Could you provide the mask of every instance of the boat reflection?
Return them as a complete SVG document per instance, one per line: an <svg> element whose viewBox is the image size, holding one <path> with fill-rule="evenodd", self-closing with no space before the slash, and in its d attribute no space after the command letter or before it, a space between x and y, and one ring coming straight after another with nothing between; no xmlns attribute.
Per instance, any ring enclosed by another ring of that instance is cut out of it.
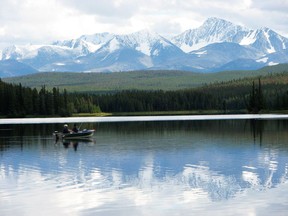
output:
<svg viewBox="0 0 288 216"><path fill-rule="evenodd" d="M70 142L66 140L63 142L64 149L65 147L66 149L70 147L71 146L73 146L74 150L77 151L78 145L79 144L78 141L72 141Z"/></svg>
<svg viewBox="0 0 288 216"><path fill-rule="evenodd" d="M87 139L88 138L84 139L64 139L60 141L58 139L55 144L62 143L64 148L67 149L71 147L73 147L74 151L77 151L79 145L84 144L91 146L94 146L92 145L96 144L96 140L91 138L92 139Z"/></svg>

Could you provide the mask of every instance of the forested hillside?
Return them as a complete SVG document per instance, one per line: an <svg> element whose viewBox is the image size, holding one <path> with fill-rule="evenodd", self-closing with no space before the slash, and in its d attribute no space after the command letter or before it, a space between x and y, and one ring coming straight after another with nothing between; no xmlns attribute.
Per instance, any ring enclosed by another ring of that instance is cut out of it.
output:
<svg viewBox="0 0 288 216"><path fill-rule="evenodd" d="M262 110L266 112L277 110L288 110L288 72L284 72L279 74L262 76L251 78L247 78L225 82L211 84L197 88L173 91L123 91L115 94L93 95L94 102L99 104L102 110L106 112L126 112L157 111L202 110L217 110L223 112L231 111L238 112L241 110L243 111L256 113Z"/></svg>
<svg viewBox="0 0 288 216"><path fill-rule="evenodd" d="M25 87L21 84L10 84L0 80L0 101L2 105L0 108L0 115L5 116L23 116L36 115L69 116L75 113L84 113L107 112L111 113L124 112L145 112L168 111L215 111L223 113L230 112L238 113L249 112L253 113L277 111L282 110L288 110L288 70L284 70L280 74L264 68L261 75L250 77L235 79L228 81L220 81L208 84L203 84L196 88L185 88L178 90L124 90L114 89L114 91L104 93L94 92L74 92L59 89L59 87L48 88L44 85L40 88L35 88Z"/></svg>
<svg viewBox="0 0 288 216"><path fill-rule="evenodd" d="M181 71L138 71L115 73L53 73L55 72L39 73L25 76L3 79L3 81L16 84L20 83L24 86L34 88L41 89L45 83L46 89L52 90L55 87L61 90L65 89L70 92L88 92L92 93L99 92L115 92L125 90L162 90L166 91L173 90L178 90L190 88L196 88L208 84L218 82L224 82L237 79L261 76L288 71L288 64L283 64L269 67L265 67L259 70L249 71L227 71L216 73L196 73Z"/></svg>

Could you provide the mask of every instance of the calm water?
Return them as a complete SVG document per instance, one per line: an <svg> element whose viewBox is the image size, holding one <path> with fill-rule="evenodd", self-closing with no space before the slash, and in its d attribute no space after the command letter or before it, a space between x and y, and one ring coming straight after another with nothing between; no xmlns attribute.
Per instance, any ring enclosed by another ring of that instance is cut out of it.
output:
<svg viewBox="0 0 288 216"><path fill-rule="evenodd" d="M65 143L60 142L56 143L52 136L53 130L61 130L63 124L0 125L0 216L30 215L167 215L288 215L288 120L215 120L209 121L130 122L122 123L87 123L80 126L84 128L95 128L96 132L91 140Z"/></svg>

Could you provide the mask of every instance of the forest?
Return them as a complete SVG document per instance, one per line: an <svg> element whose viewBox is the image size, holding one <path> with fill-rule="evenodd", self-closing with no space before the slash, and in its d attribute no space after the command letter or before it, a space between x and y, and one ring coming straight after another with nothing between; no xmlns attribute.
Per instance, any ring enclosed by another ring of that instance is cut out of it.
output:
<svg viewBox="0 0 288 216"><path fill-rule="evenodd" d="M40 90L35 89L37 88L24 87L20 84L10 84L3 82L0 78L0 100L1 104L0 109L0 116L14 117L37 116L70 116L74 113L91 113L100 112L100 108L92 103L92 97L86 96L80 97L82 96L72 97L65 89L61 91L57 88L53 88L52 91L48 91L44 85Z"/></svg>
<svg viewBox="0 0 288 216"><path fill-rule="evenodd" d="M71 93L65 89L61 91L55 87L51 90L47 90L44 85L39 91L36 88L24 87L20 84L10 84L0 80L0 101L2 105L0 108L0 115L9 117L40 116L70 116L76 113L95 113L104 112L108 113L131 112L179 111L189 111L216 110L222 113L230 112L239 113L251 113L268 112L276 110L288 110L288 76L286 71L282 73L251 78L246 78L225 82L221 82L209 84L196 88L166 91L162 90L124 90L112 93L79 93L75 92Z"/></svg>

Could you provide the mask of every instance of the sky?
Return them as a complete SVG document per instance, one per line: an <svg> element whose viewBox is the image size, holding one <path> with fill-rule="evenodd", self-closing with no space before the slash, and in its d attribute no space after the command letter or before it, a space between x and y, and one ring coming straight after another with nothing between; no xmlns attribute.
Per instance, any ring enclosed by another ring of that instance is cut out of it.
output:
<svg viewBox="0 0 288 216"><path fill-rule="evenodd" d="M288 0L181 0L107 0L103 1L97 0L0 0L0 49L12 45L41 44L46 44L58 40L64 40L77 38L83 35L107 32L118 34L129 34L140 30L147 29L154 31L163 36L174 35L179 34L188 29L193 29L199 27L208 17L218 17L246 27L252 29L267 27L272 29L283 36L288 37Z"/></svg>

